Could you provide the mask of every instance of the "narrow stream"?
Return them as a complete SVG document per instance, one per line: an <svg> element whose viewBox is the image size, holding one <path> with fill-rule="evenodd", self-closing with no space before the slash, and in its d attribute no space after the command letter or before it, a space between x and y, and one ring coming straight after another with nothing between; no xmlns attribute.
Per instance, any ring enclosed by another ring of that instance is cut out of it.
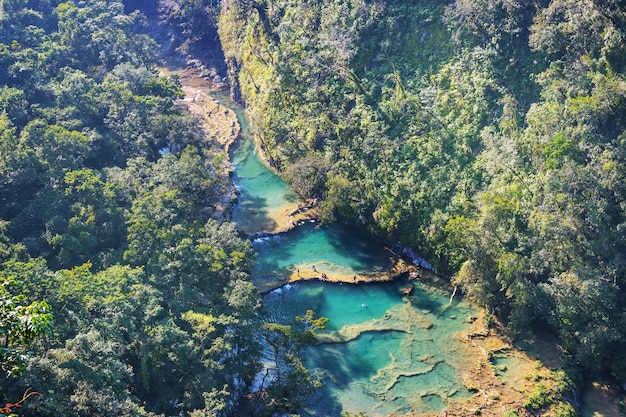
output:
<svg viewBox="0 0 626 417"><path fill-rule="evenodd" d="M239 203L234 207L233 219L241 230L251 235L258 233L270 233L280 227L279 223L280 219L286 219L293 210L297 209L299 198L282 179L263 165L255 153L254 142L246 137L247 124L242 121L243 116L240 111L238 114L242 128L240 139L235 144L231 156L231 162L235 168L232 179L239 191Z"/></svg>
<svg viewBox="0 0 626 417"><path fill-rule="evenodd" d="M473 309L456 299L450 304L450 295L422 287L418 281L397 280L391 282L365 283L305 281L284 286L264 296L264 306L274 321L291 325L296 315L303 315L309 309L330 319L327 329L319 333L322 343L306 350L306 364L313 372L322 376L325 386L317 395L310 409L304 411L301 415L326 416L340 416L345 412L356 413L364 412L371 416L417 412L444 412L447 403L471 395L461 382L460 371L469 367L462 343L454 338L456 334L469 328L465 318L476 313ZM260 288L269 282L284 281L294 274L312 270L345 277L379 274L390 269L389 254L383 247L352 230L336 224L320 227L313 223L305 223L286 233L254 239L254 246L259 256L251 278ZM233 179L241 194L232 218L249 234L273 230L278 222L276 218L298 206L298 198L281 179L262 164L255 153L253 142L246 136L247 126L240 113L243 134L230 152L234 170ZM402 290L410 284L415 288L410 296L403 295Z"/></svg>

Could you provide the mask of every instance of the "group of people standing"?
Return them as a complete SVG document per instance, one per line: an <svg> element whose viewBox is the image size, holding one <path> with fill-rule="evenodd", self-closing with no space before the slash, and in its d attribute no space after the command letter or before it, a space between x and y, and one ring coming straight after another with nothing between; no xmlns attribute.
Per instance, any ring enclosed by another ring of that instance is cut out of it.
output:
<svg viewBox="0 0 626 417"><path fill-rule="evenodd" d="M327 274L325 273L321 273L321 279L323 280L327 280L328 278ZM316 273L318 272L314 264L312 267L313 272ZM297 274L299 278L300 276L300 269L297 269Z"/></svg>
<svg viewBox="0 0 626 417"><path fill-rule="evenodd" d="M320 276L321 279L323 280L327 280L329 279L327 274L323 272L322 272ZM318 271L315 265L312 265L312 270L316 275L318 272ZM356 283L357 279L357 275L354 275L351 282ZM297 276L300 277L301 277L300 270L298 267L297 272Z"/></svg>

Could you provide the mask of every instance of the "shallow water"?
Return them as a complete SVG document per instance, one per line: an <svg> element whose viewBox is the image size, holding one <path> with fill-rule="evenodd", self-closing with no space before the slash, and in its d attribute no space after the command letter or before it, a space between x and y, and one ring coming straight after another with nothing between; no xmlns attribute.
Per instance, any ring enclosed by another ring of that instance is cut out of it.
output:
<svg viewBox="0 0 626 417"><path fill-rule="evenodd" d="M533 373L536 373L535 364L522 357L517 356L514 352L508 353L497 354L492 357L491 362L494 368L494 372L500 381L511 386L518 386L521 380L531 377Z"/></svg>
<svg viewBox="0 0 626 417"><path fill-rule="evenodd" d="M322 344L308 348L305 352L307 366L323 376L325 387L317 395L315 406L308 410L308 414L322 416L339 416L343 412L365 412L372 416L412 412L441 412L448 400L464 398L470 395L461 382L460 371L470 366L462 343L454 338L454 334L469 328L465 318L475 313L468 305L454 302L449 306L448 296L423 289L418 283L398 282L362 284L356 285L314 282L298 283L265 295L264 305L273 320L290 325L296 315L303 315L308 308L330 319L326 330L318 332ZM415 285L413 296L402 296L401 289L407 285Z"/></svg>
<svg viewBox="0 0 626 417"><path fill-rule="evenodd" d="M264 232L272 232L277 226L275 219L282 214L284 216L288 215L291 210L297 208L299 198L280 177L263 165L255 153L253 142L247 138L236 142L231 152L231 163L235 166L232 178L240 194L238 203L233 209L233 219L243 231L249 234Z"/></svg>
<svg viewBox="0 0 626 417"><path fill-rule="evenodd" d="M469 367L462 343L454 339L454 334L470 328L465 318L476 313L469 306L455 301L449 306L449 295L422 288L419 283L399 280L394 282L359 284L308 281L287 285L264 296L264 306L271 321L292 325L295 317L310 309L330 319L326 330L319 334L321 344L308 348L305 352L307 366L324 379L325 387L316 394L312 408L302 411L302 415L339 416L344 412L365 412L370 416L411 412L439 412L445 409L446 402L470 395L461 382L459 370ZM253 281L260 287L268 283L288 279L296 270L325 272L329 277L380 274L390 269L389 253L380 245L365 238L355 231L338 225L319 227L311 222L283 234L254 239L254 246L258 256L252 275ZM257 158L251 141L243 138L231 152L235 172L233 179L240 192L239 202L234 211L234 219L246 233L272 230L276 212L298 204L298 199L280 178L265 167ZM411 297L402 296L401 289L412 284L415 288Z"/></svg>
<svg viewBox="0 0 626 417"><path fill-rule="evenodd" d="M299 270L303 275L307 272L319 275L326 274L330 280L337 276L351 277L355 275L361 276L389 271L393 264L391 258L381 245L373 244L364 239L362 235L356 231L348 228L334 226L324 227L310 222L299 226L287 233L255 239L254 247L258 254L257 262L252 272L255 283L261 285L281 279L286 279Z"/></svg>

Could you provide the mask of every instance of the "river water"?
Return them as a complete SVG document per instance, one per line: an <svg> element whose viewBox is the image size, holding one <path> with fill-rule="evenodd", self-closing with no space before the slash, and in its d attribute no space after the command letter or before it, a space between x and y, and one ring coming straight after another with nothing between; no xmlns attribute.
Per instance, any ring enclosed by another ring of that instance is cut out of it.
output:
<svg viewBox="0 0 626 417"><path fill-rule="evenodd" d="M339 416L346 412L355 413L365 412L369 416L388 415L392 413L441 413L449 403L472 395L462 384L461 371L472 366L464 351L467 347L454 336L470 328L465 318L476 313L471 307L455 299L450 304L450 294L424 287L416 280L399 279L389 282L365 283L306 281L285 285L264 295L264 307L271 320L285 324L292 324L296 315L302 316L310 309L330 319L326 330L319 332L321 344L305 349L306 365L314 374L321 375L325 384L302 415ZM283 283L296 274L312 271L345 277L379 275L390 268L389 254L383 246L366 238L354 230L335 224L322 227L308 221L285 233L257 238L253 241L258 258L251 278L260 289L269 283ZM239 191L239 201L234 209L233 218L240 228L250 234L274 230L280 216L288 213L300 204L299 199L280 178L262 164L256 154L253 143L246 135L246 124L240 114L243 134L231 150L231 158L234 169L233 180ZM401 292L409 286L413 286L413 293L408 297Z"/></svg>

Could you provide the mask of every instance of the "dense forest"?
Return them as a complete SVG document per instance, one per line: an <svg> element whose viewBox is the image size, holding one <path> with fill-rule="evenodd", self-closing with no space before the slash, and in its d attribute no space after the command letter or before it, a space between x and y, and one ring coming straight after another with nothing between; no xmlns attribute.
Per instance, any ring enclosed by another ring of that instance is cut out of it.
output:
<svg viewBox="0 0 626 417"><path fill-rule="evenodd" d="M230 72L238 75L236 91L248 105L253 130L267 157L301 195L320 198L323 217L362 226L384 241L417 250L473 300L486 307L515 331L547 329L558 334L574 379L608 372L620 381L626 381L626 311L623 304L626 279L626 132L626 16L623 2L608 0L508 1L504 0L408 1L397 0L263 1L223 0L218 29Z"/></svg>
<svg viewBox="0 0 626 417"><path fill-rule="evenodd" d="M241 238L232 223L216 221L215 204L229 178L214 166L194 118L176 109L173 102L183 94L175 79L160 78L155 66L159 47L146 33L147 20L139 13L127 14L119 1L3 1L0 19L0 269L1 331L4 346L0 348L2 404L9 403L0 413L18 412L25 416L137 416L153 414L213 415L210 410L230 412L258 369L258 348L251 335L259 326L259 300L246 272L255 260L250 242ZM31 389L43 394L14 406Z"/></svg>
<svg viewBox="0 0 626 417"><path fill-rule="evenodd" d="M0 382L1 415L55 416L233 415L251 389L254 375L259 371L259 331L264 324L260 301L248 275L255 259L252 247L216 207L230 182L192 116L174 106L183 93L177 77L160 77L157 66L164 54L202 54L214 72L230 78L233 98L246 104L251 129L269 162L302 197L319 199L322 219L358 225L383 242L417 250L474 301L484 306L515 332L541 330L558 334L573 385L599 373L626 382L626 307L623 302L626 277L626 22L622 0L458 0L449 2L386 0L164 0L119 2L107 0L5 0L0 2L0 284L0 362L4 377ZM265 342L283 354L286 372L267 392L263 402L297 401L313 385L297 356L298 347L312 337L312 314L302 329L265 324ZM30 388L45 394L28 397Z"/></svg>

